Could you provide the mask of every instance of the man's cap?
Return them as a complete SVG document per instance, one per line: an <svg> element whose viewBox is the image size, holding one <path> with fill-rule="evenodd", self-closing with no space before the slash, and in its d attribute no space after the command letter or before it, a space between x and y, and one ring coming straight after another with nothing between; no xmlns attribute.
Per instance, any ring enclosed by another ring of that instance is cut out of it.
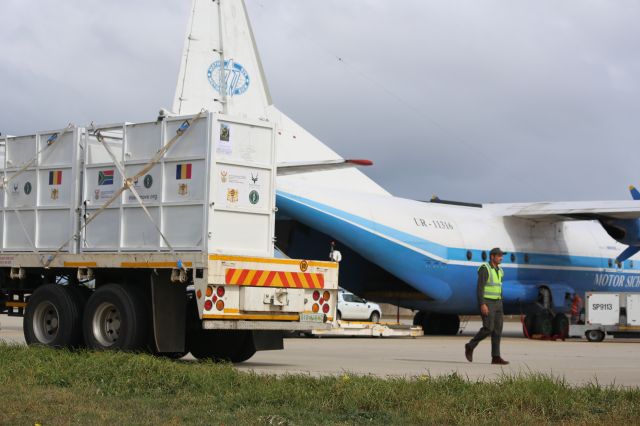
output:
<svg viewBox="0 0 640 426"><path fill-rule="evenodd" d="M491 256L498 255L504 255L508 253L501 250L501 249L496 247L496 248L491 249L490 254Z"/></svg>

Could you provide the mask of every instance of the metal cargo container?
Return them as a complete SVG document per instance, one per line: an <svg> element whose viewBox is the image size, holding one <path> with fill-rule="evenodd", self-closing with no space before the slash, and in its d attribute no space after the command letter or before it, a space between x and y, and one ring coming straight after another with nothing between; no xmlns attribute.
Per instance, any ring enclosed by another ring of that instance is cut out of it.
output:
<svg viewBox="0 0 640 426"><path fill-rule="evenodd" d="M78 218L76 211L79 204L79 178L81 159L81 143L85 130L70 126L68 128L56 131L41 132L34 135L4 138L3 166L2 217L2 231L1 248L3 252L20 251L29 251L33 252L61 250L76 253L77 245L72 243L61 247L71 237L78 232Z"/></svg>
<svg viewBox="0 0 640 426"><path fill-rule="evenodd" d="M125 252L194 251L269 257L273 255L275 160L273 128L271 124L260 121L241 120L213 113L202 113L197 116L173 117L153 122L97 126L87 129L71 127L57 132L45 132L29 136L5 138L6 150L4 177L6 183L3 207L2 250L6 252L18 251ZM185 121L195 119L189 127Z"/></svg>

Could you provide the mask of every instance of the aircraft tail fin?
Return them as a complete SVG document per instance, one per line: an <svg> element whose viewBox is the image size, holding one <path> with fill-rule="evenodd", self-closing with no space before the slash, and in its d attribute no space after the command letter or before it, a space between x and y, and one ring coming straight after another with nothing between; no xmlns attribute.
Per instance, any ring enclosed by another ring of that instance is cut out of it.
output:
<svg viewBox="0 0 640 426"><path fill-rule="evenodd" d="M634 200L640 200L640 191L632 185L629 188L631 195Z"/></svg>
<svg viewBox="0 0 640 426"><path fill-rule="evenodd" d="M276 125L277 158L279 163L300 163L345 162L343 158L278 109L273 105L246 8L244 0L192 0L192 8L184 45L179 77L174 98L172 112L178 114L194 114L203 109L228 114L236 117L265 118ZM324 167L313 171L309 169L304 175L306 184L317 183L362 191L388 194L384 189L354 168L335 170L342 167Z"/></svg>
<svg viewBox="0 0 640 426"><path fill-rule="evenodd" d="M181 63L180 72L173 103L173 112L179 114L193 114L203 109L240 116L264 117L266 106L271 105L271 99L245 5L243 0L193 0L189 24L187 30Z"/></svg>

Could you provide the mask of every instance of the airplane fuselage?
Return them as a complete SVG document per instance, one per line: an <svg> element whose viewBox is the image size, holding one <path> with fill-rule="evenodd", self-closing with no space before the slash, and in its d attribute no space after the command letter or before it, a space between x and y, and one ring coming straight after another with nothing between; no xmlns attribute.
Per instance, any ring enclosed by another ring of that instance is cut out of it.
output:
<svg viewBox="0 0 640 426"><path fill-rule="evenodd" d="M371 296L383 302L392 302L408 308L442 313L473 314L478 312L476 285L477 269L485 261L491 247L499 247L508 252L502 265L505 271L503 293L506 312L517 313L537 300L540 287L549 288L555 311L565 312L569 310L573 293L583 294L588 291L637 291L640 287L640 261L633 258L619 265L613 261L624 247L609 237L597 221L536 221L500 215L504 205L465 206L417 201L388 196L305 187L305 189L279 184L277 204L281 212L333 238L382 268L426 297L396 297L393 284ZM349 282L343 282L343 287L367 292L366 288L351 288Z"/></svg>

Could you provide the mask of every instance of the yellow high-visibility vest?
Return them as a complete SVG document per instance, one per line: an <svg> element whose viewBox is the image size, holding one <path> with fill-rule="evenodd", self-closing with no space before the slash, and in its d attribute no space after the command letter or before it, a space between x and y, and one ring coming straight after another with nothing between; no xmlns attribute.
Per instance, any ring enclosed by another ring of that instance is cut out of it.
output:
<svg viewBox="0 0 640 426"><path fill-rule="evenodd" d="M484 289L484 299L498 300L502 299L502 284L504 272L499 266L497 271L488 263L483 263L479 269L484 267L488 270L488 275L487 282Z"/></svg>

